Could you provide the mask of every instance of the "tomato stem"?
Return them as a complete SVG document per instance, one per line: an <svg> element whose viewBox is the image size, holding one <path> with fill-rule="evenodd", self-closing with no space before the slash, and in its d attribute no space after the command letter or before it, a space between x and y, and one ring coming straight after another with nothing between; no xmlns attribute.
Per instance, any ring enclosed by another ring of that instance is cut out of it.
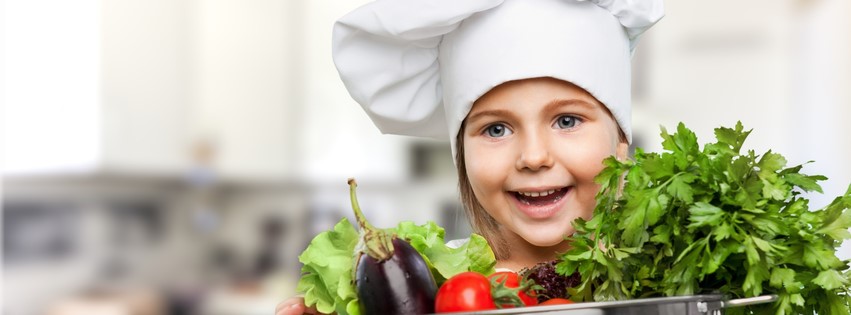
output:
<svg viewBox="0 0 851 315"><path fill-rule="evenodd" d="M498 309L505 308L522 307L526 305L520 297L521 293L529 289L528 284L524 283L517 287L513 288L507 286L508 278L507 276L499 276L490 278L491 288L491 295Z"/></svg>

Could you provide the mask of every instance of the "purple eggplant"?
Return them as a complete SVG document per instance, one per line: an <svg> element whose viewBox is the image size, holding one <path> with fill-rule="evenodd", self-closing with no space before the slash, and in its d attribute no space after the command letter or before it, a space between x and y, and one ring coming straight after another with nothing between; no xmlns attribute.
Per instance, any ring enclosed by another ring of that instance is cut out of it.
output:
<svg viewBox="0 0 851 315"><path fill-rule="evenodd" d="M355 276L356 291L359 301L361 313L365 315L374 314L386 315L399 314L422 314L433 313L437 286L431 271L421 255L406 241L373 226L365 220L358 204L355 192L357 185L354 179L349 179L351 201L360 230L360 240L355 252L356 257Z"/></svg>

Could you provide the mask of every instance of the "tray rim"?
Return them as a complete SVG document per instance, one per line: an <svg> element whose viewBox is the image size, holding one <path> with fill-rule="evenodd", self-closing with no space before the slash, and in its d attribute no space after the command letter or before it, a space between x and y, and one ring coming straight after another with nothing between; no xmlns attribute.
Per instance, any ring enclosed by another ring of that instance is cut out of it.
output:
<svg viewBox="0 0 851 315"><path fill-rule="evenodd" d="M626 300L599 302L583 302L571 304L556 305L534 306L519 308L512 308L482 311L446 313L456 315L487 314L521 314L545 312L573 310L592 309L600 309L622 307L680 303L719 302L722 304L730 298L722 294L701 294L699 295L694 295L663 297L642 298ZM770 295L762 295L759 297L766 296L772 296ZM767 303L774 300L764 302Z"/></svg>

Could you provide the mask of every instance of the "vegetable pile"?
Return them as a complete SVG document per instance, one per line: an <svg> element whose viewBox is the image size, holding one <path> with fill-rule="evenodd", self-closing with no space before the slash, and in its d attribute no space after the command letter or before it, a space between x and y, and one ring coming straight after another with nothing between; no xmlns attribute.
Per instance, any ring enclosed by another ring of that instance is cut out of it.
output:
<svg viewBox="0 0 851 315"><path fill-rule="evenodd" d="M420 301L434 300L434 288L427 282L434 281L436 285L440 285L453 275L468 271L473 271L487 275L494 273L495 256L483 237L472 233L468 242L456 249L445 246L444 229L431 222L424 225L416 225L410 222L402 222L394 229L377 229L369 225L362 217L354 192L356 184L350 180L352 204L362 230L360 235L345 217L330 231L323 232L316 236L298 259L303 265L297 291L303 293L306 306L315 306L318 311L327 314L335 312L340 315L369 313L380 314L405 313L426 313L431 311L425 308ZM402 301L391 301L391 290L396 295L409 298ZM428 270L420 268L417 258L421 258ZM420 303L412 309L406 309L408 303ZM385 305L375 301L382 297ZM411 247L417 252L411 252L407 247ZM395 292L402 287L404 292ZM381 308L389 305L392 309ZM426 280L425 273L430 273ZM369 270L359 270L368 267Z"/></svg>
<svg viewBox="0 0 851 315"><path fill-rule="evenodd" d="M481 236L473 234L462 247L450 248L444 245L444 230L431 222L421 227L405 221L394 229L377 229L367 222L361 211L355 194L356 184L353 179L349 181L352 206L360 229L360 233L344 218L332 230L318 234L299 258L304 265L297 289L304 294L305 306L315 306L321 313L354 314L417 314L488 310L537 305L542 296L537 296L536 289L545 292L530 279L509 271L494 272L496 262L492 250ZM555 279L553 264L542 265L547 271L539 274L554 274L547 279ZM566 297L562 283L562 297ZM558 300L549 303L565 303Z"/></svg>
<svg viewBox="0 0 851 315"><path fill-rule="evenodd" d="M604 160L606 167L597 178L601 186L592 220L574 222L577 233L567 239L573 243L572 249L562 255L557 271L564 275L580 272L582 283L570 290L574 300L610 301L644 297L720 293L735 298L777 293L779 299L774 304L731 309L727 313L816 314L851 314L848 263L835 257L836 249L842 240L851 238L851 188L823 209L811 210L801 191L822 191L817 181L826 180L824 176L811 176L800 173L801 165L788 167L784 156L770 151L758 156L752 151L742 152L742 145L749 134L739 122L735 128L715 128L716 142L699 147L695 134L681 123L673 135L662 129L664 153L647 153L637 150L634 161Z"/></svg>

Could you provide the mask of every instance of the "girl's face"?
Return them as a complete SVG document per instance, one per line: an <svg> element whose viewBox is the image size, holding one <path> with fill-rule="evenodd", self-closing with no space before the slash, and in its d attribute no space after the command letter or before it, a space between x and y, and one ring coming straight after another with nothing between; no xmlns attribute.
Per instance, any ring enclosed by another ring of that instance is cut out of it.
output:
<svg viewBox="0 0 851 315"><path fill-rule="evenodd" d="M503 234L513 247L518 242L540 247L555 246L564 241L564 235L574 233L572 222L579 217L589 219L595 206L595 196L600 187L592 180L603 168L602 159L614 155L624 159L628 145L620 141L618 126L605 107L586 91L568 82L550 78L537 78L509 82L494 88L475 102L466 120L466 127L463 131L464 155L467 175L474 194L485 210L501 225Z"/></svg>

